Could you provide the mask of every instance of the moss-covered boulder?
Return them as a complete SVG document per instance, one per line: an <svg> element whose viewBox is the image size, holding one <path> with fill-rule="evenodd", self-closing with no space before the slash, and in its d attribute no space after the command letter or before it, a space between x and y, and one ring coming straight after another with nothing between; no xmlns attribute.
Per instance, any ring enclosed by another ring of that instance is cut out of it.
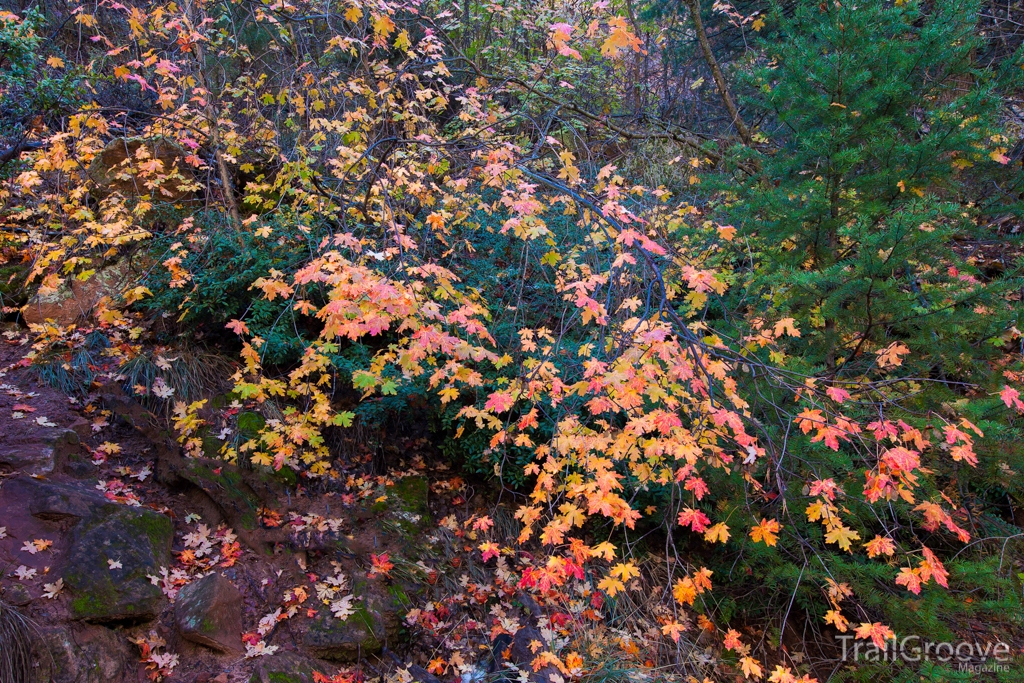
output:
<svg viewBox="0 0 1024 683"><path fill-rule="evenodd" d="M96 511L75 526L63 576L71 597L70 604L73 617L93 622L143 622L154 618L160 609L163 596L161 590L148 578L159 574L161 568L169 565L174 526L169 517L152 511L113 504ZM108 561L121 564L120 568L112 568Z"/></svg>
<svg viewBox="0 0 1024 683"><path fill-rule="evenodd" d="M247 440L256 438L266 425L266 419L259 413L252 411L241 411L237 417L237 427L240 435Z"/></svg>
<svg viewBox="0 0 1024 683"><path fill-rule="evenodd" d="M175 603L175 620L178 631L184 638L223 653L241 653L243 649L241 638L242 628L241 618L242 608L242 596L236 587L224 576L215 573L206 576L185 586L180 592Z"/></svg>
<svg viewBox="0 0 1024 683"><path fill-rule="evenodd" d="M140 622L153 618L159 611L163 597L160 589L150 581L149 575L159 575L161 567L169 567L173 528L170 517L149 510L121 505L100 495L89 485L72 485L50 482L28 477L17 477L4 482L0 499L39 519L60 523L70 528L67 551L59 571L68 590L71 611L75 618L93 622Z"/></svg>
<svg viewBox="0 0 1024 683"><path fill-rule="evenodd" d="M342 621L336 618L329 612L323 610L309 627L303 639L303 644L306 649L318 657L338 662L354 662L363 657L380 653L387 640L387 631L386 616L373 609L368 609L364 603L360 603L355 612Z"/></svg>
<svg viewBox="0 0 1024 683"><path fill-rule="evenodd" d="M329 675L333 673L330 665L324 664L310 657L292 651L282 651L270 656L258 658L248 683L313 683L313 672L319 672Z"/></svg>
<svg viewBox="0 0 1024 683"><path fill-rule="evenodd" d="M405 609L400 598L379 581L366 578L365 574L358 572L352 576L352 593L356 598L353 603L354 613L341 621L323 607L309 626L302 640L305 649L316 656L328 660L342 662L354 662L364 657L380 653L385 646L394 648L399 636L401 625L400 611L404 613Z"/></svg>

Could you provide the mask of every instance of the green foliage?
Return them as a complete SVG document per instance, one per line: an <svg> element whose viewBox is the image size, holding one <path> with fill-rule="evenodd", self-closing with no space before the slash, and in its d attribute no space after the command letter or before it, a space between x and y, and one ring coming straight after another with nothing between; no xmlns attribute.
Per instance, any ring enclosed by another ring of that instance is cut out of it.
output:
<svg viewBox="0 0 1024 683"><path fill-rule="evenodd" d="M1021 283L1005 276L999 286L977 287L984 274L961 255L959 245L994 236L982 228L985 218L971 203L972 181L982 174L1020 172L996 162L1008 160L1000 119L1000 97L1016 80L975 64L977 9L975 1L958 0L925 8L920 3L863 5L799 3L791 16L777 8L772 18L777 27L766 48L766 61L752 69L747 83L756 93L748 103L777 124L781 150L756 158L762 169L741 188L727 214L759 253L758 263L748 280L746 304L769 307L770 316L797 318L804 337L791 347L812 367L853 377L870 369L875 350L897 339L909 346L919 372L961 378L985 372L980 360L993 356L999 338L1020 313L1000 297Z"/></svg>
<svg viewBox="0 0 1024 683"><path fill-rule="evenodd" d="M205 213L195 216L195 223L202 228L195 240L176 232L164 234L153 241L150 254L160 262L180 255L182 268L192 276L185 286L173 286L170 272L166 268L154 267L143 284L155 294L137 304L143 309L159 313L176 311L175 332L226 334L224 327L231 319L243 320L252 332L265 340L265 360L270 363L286 363L296 360L301 354L308 336L292 309L293 301L278 299L269 301L252 293L251 286L257 279L269 276L272 270L292 274L303 263L323 234L292 222L287 216L269 217L253 230L234 231L221 213ZM259 226L270 230L265 236L257 236ZM316 292L309 292L315 302Z"/></svg>
<svg viewBox="0 0 1024 683"><path fill-rule="evenodd" d="M43 38L37 33L43 22L41 14L34 8L29 8L20 22L10 15L0 20L0 77L5 88L17 85L22 85L29 79L38 60L38 49Z"/></svg>
<svg viewBox="0 0 1024 683"><path fill-rule="evenodd" d="M746 596L742 606L718 605L777 627L790 605L818 625L830 607L826 595L828 580L849 584L866 619L884 622L900 633L944 640L957 632L949 617L1000 620L1020 610L1021 588L984 543L964 550L950 563L950 591L931 585L916 596L901 588L887 590L900 568L842 551L824 541L825 529L803 513L813 501L805 482L832 478L841 486L842 521L861 537L853 545L914 525L914 504L952 498L971 509L971 538L1004 538L1021 533L1007 513L1020 499L1024 463L1021 426L994 394L1005 380L993 371L1011 341L1010 330L1020 322L1020 264L1012 260L1019 238L990 228L992 216L1021 215L1013 193L990 193L986 187L1018 187L1020 164L1007 164L1011 132L1005 129L1001 101L1019 85L1019 58L1001 70L978 64L977 2L946 3L803 3L775 7L762 34L761 51L743 78L747 106L774 144L770 153L741 149L737 156L750 171L737 187L734 177L707 183L720 194L711 209L718 222L737 226L736 250L722 252L736 282L721 301L710 300L705 313L725 333L746 334L736 312L770 321L793 318L801 336L786 338L786 357L762 358L827 383L887 376L894 368L878 361L882 351L895 342L909 347L898 373L918 379L831 407L864 426L877 417L874 401L890 402L891 412L941 444L944 422L963 416L986 433L977 443L977 468L939 454L924 465L939 474L912 504L897 499L878 506L863 500L864 478L849 475L873 463L861 452L842 446L835 450L779 423L779 412L793 416L808 406L752 372L737 379L757 399L750 407L767 442L786 445L775 467L783 483L764 492L758 507L785 527L775 548L741 538L741 550L702 556L729 592ZM737 473L707 482L712 490L736 493L704 511L715 520L741 517L751 504ZM1000 244L1009 255L1005 272L987 272L970 256L980 242ZM955 552L960 546L947 533L918 530L909 543ZM866 671L842 673L840 680L873 680ZM699 554L700 542L687 549Z"/></svg>

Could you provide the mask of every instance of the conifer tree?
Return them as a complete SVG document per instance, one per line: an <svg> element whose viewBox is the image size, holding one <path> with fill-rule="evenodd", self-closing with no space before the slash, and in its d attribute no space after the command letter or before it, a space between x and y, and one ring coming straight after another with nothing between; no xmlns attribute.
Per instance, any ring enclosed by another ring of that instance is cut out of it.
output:
<svg viewBox="0 0 1024 683"><path fill-rule="evenodd" d="M783 147L760 157L760 171L741 191L730 218L763 252L747 289L748 306L773 306L780 317L794 316L804 329L802 356L827 375L860 374L878 357L872 353L897 340L909 347L922 372L958 374L1013 320L1013 308L999 297L1000 288L975 286L982 274L958 253L958 243L982 232L983 215L971 201L979 173L1020 174L1020 162L1010 160L1000 125L1001 95L1013 77L1011 64L1001 73L977 65L976 3L971 0L936 3L840 2L799 2L789 16L777 6L769 25L766 58L749 73L756 95L749 104L779 128L772 141Z"/></svg>

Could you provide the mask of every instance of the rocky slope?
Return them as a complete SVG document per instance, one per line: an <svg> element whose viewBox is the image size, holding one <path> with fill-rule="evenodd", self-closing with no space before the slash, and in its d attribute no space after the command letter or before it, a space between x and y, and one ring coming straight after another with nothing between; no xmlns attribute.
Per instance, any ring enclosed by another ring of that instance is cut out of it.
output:
<svg viewBox="0 0 1024 683"><path fill-rule="evenodd" d="M461 563L451 537L436 534L438 514L468 504L457 486L436 482L409 442L388 475L368 475L370 456L352 458L350 473L330 483L299 482L279 474L242 469L215 459L183 459L161 420L130 400L113 384L94 384L86 398L70 398L47 385L23 359L29 348L24 335L8 330L0 351L0 621L27 617L32 683L104 683L162 678L169 681L313 682L314 671L327 677L356 662L372 671L401 669L401 678L437 681L424 669L430 654L413 636L404 616L429 593L458 587L456 576L438 577ZM348 670L339 680L362 676Z"/></svg>

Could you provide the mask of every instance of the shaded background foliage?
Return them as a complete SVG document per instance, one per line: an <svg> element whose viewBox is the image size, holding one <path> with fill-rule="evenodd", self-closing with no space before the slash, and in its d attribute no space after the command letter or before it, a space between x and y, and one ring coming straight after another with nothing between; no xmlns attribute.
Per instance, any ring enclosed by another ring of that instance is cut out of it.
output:
<svg viewBox="0 0 1024 683"><path fill-rule="evenodd" d="M257 351L264 375L284 376L298 368L322 331L319 321L295 312L297 297L320 309L332 300L327 286L307 283L294 297L266 298L256 282L292 279L337 235L351 232L377 250L365 262L392 275L398 272L381 214L402 215L416 244L402 259L444 266L459 275L451 296L480 304L496 349L515 348L522 329L551 331L552 363L567 384L584 378L583 347L612 358L616 343L575 320L558 282L567 267L610 273L613 249L564 205L552 203L540 215L548 234L528 241L505 229L500 190L476 184L463 190L479 200L441 232L427 218L442 208L394 182L390 169L431 158L423 183L436 185L481 163L473 154L500 146L477 135L464 90L494 87L493 125L521 149L548 197L568 189L558 172L571 166L590 183L603 182L602 169L672 194L684 206L667 208L650 192L622 200L672 249L665 268L676 281L687 258L717 270L729 289L695 297L653 289L660 274L650 263L635 266L636 280L606 294L610 312L635 294L645 317L658 311L735 345L750 364L734 376L758 438L769 450L764 486L751 486L751 469L714 469L704 477L714 497L692 504L715 520L778 518L786 530L772 547L739 532L722 548L679 530L680 486L642 480L626 460L614 464L635 509L652 509L632 530L588 521L587 539L610 537L642 556L671 547L676 557L712 569L721 596L697 607L719 622L748 624L773 648L815 642L818 676L834 653L834 630L825 624L828 580L848 584L857 597L853 621L883 621L897 631L951 639L966 619L1002 619L1020 607L1020 549L1023 458L1021 423L997 396L1009 373L1020 372L1021 59L1021 7L955 0L941 3L697 3L716 63L703 54L687 3L626 4L620 8L643 48L610 67L596 43L580 44L581 60L552 57L547 27L569 15L582 27L599 15L589 6L468 3L441 23L400 11L389 15L415 45L429 32L446 42L448 78L390 48L384 63L415 73L415 83L390 86L391 104L415 130L444 135L444 153L411 145L402 119L381 116L353 177L329 172L336 151L366 133L312 127L310 112L337 121L375 98L345 82L365 65L329 40L352 29L340 6L303 14L242 1L208 5L209 38L191 65L218 112L201 112L189 123L202 167L189 171L198 188L186 203L159 197L139 224L149 236L131 246L150 294L134 302L160 344L191 337L234 355L243 345L224 325L239 320L262 344ZM158 124L164 115L152 90L106 74L117 56L79 41L74 7L46 3L9 8L21 18L0 23L4 143L11 152L0 171L9 180L28 170L43 130L65 130L90 101L116 122L108 138ZM536 482L531 448L493 445L494 427L474 425L463 413L527 374L516 363L486 366L478 387L441 402L425 374L411 376L392 364L379 370L378 385L359 386L360 374L402 340L393 330L329 348L330 399L379 431L426 423L441 455L522 495ZM880 510L860 495L871 454L848 443L834 449L792 424L803 405L766 365L829 387L859 389L841 410L860 425L886 414L940 438L938 421L966 418L986 435L976 441L977 467L930 454L922 498L956 500L957 520L977 540L968 546L917 524L914 504L896 499ZM940 551L950 574L950 591L926 589L919 598L891 584L896 567L831 548L820 523L807 520L808 482L831 478L841 484L844 520L863 542L882 531ZM28 246L76 224L73 217L49 218L5 195L5 241ZM535 442L549 441L565 413L578 413L589 428L599 424L579 396L558 407L542 400ZM789 318L800 334L763 348L744 342L761 324ZM877 366L878 352L896 342L907 348L902 377L890 377ZM90 17L126 42L131 30L120 13L102 6ZM66 272L95 267L100 249L84 249ZM70 365L81 370L102 344L93 337ZM447 100L410 105L423 87L445 92ZM92 381L50 368L55 384ZM512 425L530 411L527 404L513 406L503 421ZM170 33L152 38L154 49L177 50ZM722 239L715 226L735 226L736 238ZM102 198L90 196L82 205L102 212ZM58 272L39 257L37 275ZM620 429L629 417L618 413L607 420Z"/></svg>

